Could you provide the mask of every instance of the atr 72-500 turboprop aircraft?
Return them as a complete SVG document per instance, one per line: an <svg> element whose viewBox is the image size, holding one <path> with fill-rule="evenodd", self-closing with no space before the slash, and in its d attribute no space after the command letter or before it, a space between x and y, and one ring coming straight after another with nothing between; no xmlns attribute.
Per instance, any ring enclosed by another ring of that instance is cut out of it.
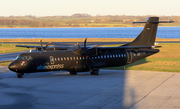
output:
<svg viewBox="0 0 180 109"><path fill-rule="evenodd" d="M146 57L156 53L159 52L159 49L153 49L161 46L154 46L157 31L158 23L170 23L174 21L159 21L159 17L149 17L146 22L133 22L136 23L146 23L146 24L143 30L135 40L131 42L121 46L115 47L104 47L98 46L86 47L86 43L87 37L84 42L84 47L80 47L78 43L76 47L63 48L55 47L48 47L49 43L44 47L43 45L42 47L42 38L41 41L41 46L27 46L17 45L17 47L22 47L33 48L35 47L37 49L36 52L23 53L18 56L9 66L9 69L17 73L18 78L22 78L25 72L26 73L41 72L52 71L56 71L65 70L70 72L70 74L74 75L78 72L90 71L92 76L93 75L98 75L99 69L99 68L106 67L123 66L129 64Z"/></svg>

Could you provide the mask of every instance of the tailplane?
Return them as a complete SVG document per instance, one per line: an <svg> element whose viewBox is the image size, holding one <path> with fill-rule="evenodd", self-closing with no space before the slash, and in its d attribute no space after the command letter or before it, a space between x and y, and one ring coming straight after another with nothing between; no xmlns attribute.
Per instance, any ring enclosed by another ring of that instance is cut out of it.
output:
<svg viewBox="0 0 180 109"><path fill-rule="evenodd" d="M143 30L138 36L135 40L129 43L124 45L125 46L154 46L155 41L156 37L157 30L158 24L159 23L170 23L174 21L159 21L159 17L149 17L146 22L132 22L135 23L146 23L146 24Z"/></svg>

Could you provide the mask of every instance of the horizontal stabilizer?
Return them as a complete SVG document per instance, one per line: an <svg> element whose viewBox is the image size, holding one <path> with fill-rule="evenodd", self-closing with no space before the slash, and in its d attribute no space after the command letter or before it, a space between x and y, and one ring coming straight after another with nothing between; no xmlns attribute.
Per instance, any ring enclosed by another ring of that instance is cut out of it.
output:
<svg viewBox="0 0 180 109"><path fill-rule="evenodd" d="M175 21L151 21L149 22L148 23L156 23L154 24L161 23L171 23ZM135 23L146 23L148 22L143 21L145 22L132 22Z"/></svg>

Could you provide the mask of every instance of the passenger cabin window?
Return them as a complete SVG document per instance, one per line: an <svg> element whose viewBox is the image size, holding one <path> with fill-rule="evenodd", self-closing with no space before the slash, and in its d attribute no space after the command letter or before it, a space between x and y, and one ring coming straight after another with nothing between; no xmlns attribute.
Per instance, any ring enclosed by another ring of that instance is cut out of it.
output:
<svg viewBox="0 0 180 109"><path fill-rule="evenodd" d="M100 56L98 56L98 59L100 59Z"/></svg>
<svg viewBox="0 0 180 109"><path fill-rule="evenodd" d="M107 55L107 58L109 58L109 55Z"/></svg>
<svg viewBox="0 0 180 109"><path fill-rule="evenodd" d="M115 55L113 55L113 58L115 58Z"/></svg>
<svg viewBox="0 0 180 109"><path fill-rule="evenodd" d="M104 58L106 58L106 55L104 55Z"/></svg>
<svg viewBox="0 0 180 109"><path fill-rule="evenodd" d="M83 58L79 57L80 60Z"/></svg>
<svg viewBox="0 0 180 109"><path fill-rule="evenodd" d="M94 57L91 58L94 59Z"/></svg>
<svg viewBox="0 0 180 109"><path fill-rule="evenodd" d="M124 54L124 57L126 57L126 54Z"/></svg>
<svg viewBox="0 0 180 109"><path fill-rule="evenodd" d="M63 58L61 56L61 61L63 61Z"/></svg>
<svg viewBox="0 0 180 109"><path fill-rule="evenodd" d="M121 57L123 57L123 54L121 54Z"/></svg>
<svg viewBox="0 0 180 109"><path fill-rule="evenodd" d="M76 57L76 60L78 60L78 57Z"/></svg>
<svg viewBox="0 0 180 109"><path fill-rule="evenodd" d="M74 60L77 58L73 57Z"/></svg>
<svg viewBox="0 0 180 109"><path fill-rule="evenodd" d="M59 57L58 60L59 61L60 61Z"/></svg>
<svg viewBox="0 0 180 109"><path fill-rule="evenodd" d="M120 54L117 56L121 57Z"/></svg>
<svg viewBox="0 0 180 109"><path fill-rule="evenodd" d="M97 57L94 58L97 59Z"/></svg>
<svg viewBox="0 0 180 109"><path fill-rule="evenodd" d="M66 60L66 57L64 57L64 60Z"/></svg>
<svg viewBox="0 0 180 109"><path fill-rule="evenodd" d="M67 60L69 60L69 57L67 57Z"/></svg>
<svg viewBox="0 0 180 109"><path fill-rule="evenodd" d="M70 57L70 60L72 60L72 57Z"/></svg>
<svg viewBox="0 0 180 109"><path fill-rule="evenodd" d="M110 55L110 58L112 58L112 55Z"/></svg>
<svg viewBox="0 0 180 109"><path fill-rule="evenodd" d="M103 58L103 55L101 55L101 58Z"/></svg>

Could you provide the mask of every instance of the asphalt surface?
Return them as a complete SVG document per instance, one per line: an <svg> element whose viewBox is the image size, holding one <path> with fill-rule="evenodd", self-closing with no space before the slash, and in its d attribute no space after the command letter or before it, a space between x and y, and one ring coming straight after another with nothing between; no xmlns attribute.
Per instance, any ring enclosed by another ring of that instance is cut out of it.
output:
<svg viewBox="0 0 180 109"><path fill-rule="evenodd" d="M99 75L92 75L88 72L79 73L76 75L69 75L68 72L50 72L25 74L23 78L17 78L15 73L10 71L6 67L0 66L0 109L10 109L14 108L21 109L41 109L39 108L48 109L93 109L132 109L170 109L174 108L179 109L180 107L180 74L178 73L163 72L141 71L112 70L101 70Z"/></svg>
<svg viewBox="0 0 180 109"><path fill-rule="evenodd" d="M69 75L67 71L50 72L26 74L25 73L24 78L21 79L17 78L15 73L8 70L7 66L0 66L0 109L10 109L14 108L23 109L37 109L42 108L47 109L51 108L58 109L60 108L65 109L119 109L127 108L134 109L157 109L163 109L180 108L180 78L180 73L160 72L134 71L118 70L101 70L100 75L96 76L92 76L89 72L78 73L77 75ZM0 55L0 61L11 60L22 52L16 53L4 54ZM73 45L75 43L70 43L66 46ZM88 45L93 45L93 42ZM84 45L81 42L80 45Z"/></svg>

